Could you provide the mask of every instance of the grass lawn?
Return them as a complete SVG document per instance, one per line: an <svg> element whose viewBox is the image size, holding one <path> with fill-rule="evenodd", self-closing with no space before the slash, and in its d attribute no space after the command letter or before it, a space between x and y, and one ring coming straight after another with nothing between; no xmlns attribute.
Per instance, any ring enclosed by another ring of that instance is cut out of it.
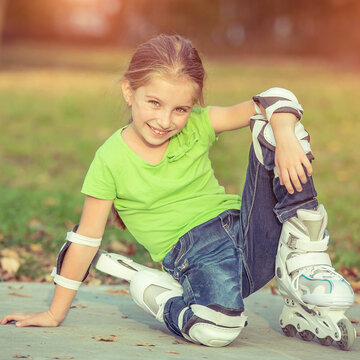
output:
<svg viewBox="0 0 360 360"><path fill-rule="evenodd" d="M83 199L80 190L84 176L97 148L117 129L127 121L128 115L122 103L118 80L128 61L128 53L105 49L100 50L18 46L7 47L2 55L3 65L0 70L0 256L12 249L20 255L20 269L12 276L3 272L3 280L32 278L42 280L51 266L68 230L79 221ZM206 87L206 104L228 105L248 99L271 86L279 86L291 89L297 96L305 110L303 123L311 135L312 148L316 159L314 163L314 179L320 202L324 203L329 215L329 230L332 242L330 249L336 268L342 270L352 268L356 275L360 257L360 223L358 219L359 197L360 150L357 146L360 130L356 93L360 87L360 73L322 63L277 59L263 60L205 59L208 76ZM228 192L240 192L244 181L250 137L250 129L246 129L222 135L211 151L215 173ZM109 226L104 236L104 247L130 254L143 263L149 263L150 259L144 249L134 243L130 234Z"/></svg>

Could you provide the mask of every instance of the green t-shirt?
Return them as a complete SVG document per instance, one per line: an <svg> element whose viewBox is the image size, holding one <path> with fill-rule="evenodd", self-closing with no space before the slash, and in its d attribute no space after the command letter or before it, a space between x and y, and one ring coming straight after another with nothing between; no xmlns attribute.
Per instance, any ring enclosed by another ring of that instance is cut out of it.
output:
<svg viewBox="0 0 360 360"><path fill-rule="evenodd" d="M224 188L220 186L214 174L209 157L209 149L215 139L215 133L209 122L208 108L194 108L185 127L171 139L165 154L161 162L155 165L151 165L132 151L122 139L121 133L124 128L119 129L98 149L84 181L82 193L101 199L114 199L114 205L127 228L137 241L143 245L149 252L154 261L161 261L181 236L193 228L213 218L228 209L240 209L240 196L231 194L226 194Z"/></svg>

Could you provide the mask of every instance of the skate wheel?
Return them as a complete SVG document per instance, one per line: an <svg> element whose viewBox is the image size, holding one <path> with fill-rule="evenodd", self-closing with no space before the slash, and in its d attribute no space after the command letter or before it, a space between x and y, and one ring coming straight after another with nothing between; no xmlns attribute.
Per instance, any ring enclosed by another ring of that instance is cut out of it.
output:
<svg viewBox="0 0 360 360"><path fill-rule="evenodd" d="M288 337L293 337L295 336L297 332L296 328L292 325L287 325L283 328L282 329L283 333Z"/></svg>
<svg viewBox="0 0 360 360"><path fill-rule="evenodd" d="M332 344L333 340L330 336L328 336L324 338L318 338L319 341L321 345L328 346L330 346Z"/></svg>
<svg viewBox="0 0 360 360"><path fill-rule="evenodd" d="M299 332L300 337L301 335L302 340L307 341L311 341L314 337L315 336L312 332L308 330L304 330L304 331Z"/></svg>
<svg viewBox="0 0 360 360"><path fill-rule="evenodd" d="M345 350L346 351L350 349L354 342L356 337L356 333L354 328L350 321L346 318L340 320L337 324L341 332L341 340L337 342L338 345L341 350Z"/></svg>

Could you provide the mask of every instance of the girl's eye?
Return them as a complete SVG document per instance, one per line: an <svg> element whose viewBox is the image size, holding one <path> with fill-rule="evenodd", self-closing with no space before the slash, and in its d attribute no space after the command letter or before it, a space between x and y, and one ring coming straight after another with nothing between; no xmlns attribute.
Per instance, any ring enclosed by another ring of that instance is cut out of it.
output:
<svg viewBox="0 0 360 360"><path fill-rule="evenodd" d="M159 102L158 102L154 100L150 100L149 103L154 106L157 107L160 105Z"/></svg>
<svg viewBox="0 0 360 360"><path fill-rule="evenodd" d="M185 113L186 111L186 109L180 107L175 109L177 110L176 111L179 113Z"/></svg>

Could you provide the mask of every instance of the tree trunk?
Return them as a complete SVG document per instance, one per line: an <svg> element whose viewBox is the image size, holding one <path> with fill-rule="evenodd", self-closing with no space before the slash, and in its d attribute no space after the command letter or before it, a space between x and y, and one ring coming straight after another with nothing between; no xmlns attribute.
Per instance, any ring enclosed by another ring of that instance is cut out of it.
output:
<svg viewBox="0 0 360 360"><path fill-rule="evenodd" d="M0 0L0 60L1 62L2 48L2 41L4 25L5 21L5 17L7 2L7 0Z"/></svg>

